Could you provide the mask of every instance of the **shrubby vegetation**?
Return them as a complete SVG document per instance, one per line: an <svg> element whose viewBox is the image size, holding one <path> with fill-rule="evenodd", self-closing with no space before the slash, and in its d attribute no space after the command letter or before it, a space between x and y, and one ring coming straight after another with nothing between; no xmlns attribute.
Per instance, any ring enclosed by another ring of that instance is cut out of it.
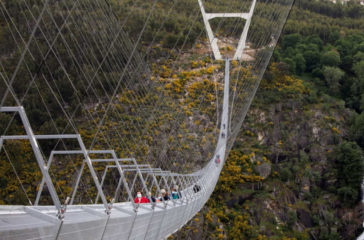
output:
<svg viewBox="0 0 364 240"><path fill-rule="evenodd" d="M320 1L310 1L302 0L296 2L269 68L265 75L244 125L244 129L228 159L217 188L204 211L204 221L200 219L199 223L192 221L188 227L174 237L178 239L186 238L239 239L321 239L329 240L354 239L362 232L361 184L363 179L364 112L363 69L364 19L363 8L350 2L347 6ZM248 170L255 180L250 182L243 180ZM262 171L257 164L263 164L270 174L262 176Z"/></svg>

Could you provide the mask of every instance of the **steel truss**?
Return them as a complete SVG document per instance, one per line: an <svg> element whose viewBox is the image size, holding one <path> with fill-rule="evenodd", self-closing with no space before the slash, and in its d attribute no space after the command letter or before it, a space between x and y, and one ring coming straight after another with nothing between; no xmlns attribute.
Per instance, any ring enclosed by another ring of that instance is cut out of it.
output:
<svg viewBox="0 0 364 240"><path fill-rule="evenodd" d="M209 21L214 18L241 18L246 20L246 22L238 44L233 60L241 60L242 56L243 56L243 52L246 46L247 36L253 15L256 3L256 0L253 0L250 9L248 13L206 13L205 8L202 2L202 0L198 0L206 30L213 53L216 60L222 60L221 53L218 46L218 40L213 32Z"/></svg>

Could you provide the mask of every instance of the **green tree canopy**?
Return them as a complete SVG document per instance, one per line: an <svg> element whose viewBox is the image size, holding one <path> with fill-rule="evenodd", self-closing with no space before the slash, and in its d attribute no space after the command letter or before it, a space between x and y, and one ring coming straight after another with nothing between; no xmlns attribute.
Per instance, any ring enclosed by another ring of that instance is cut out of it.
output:
<svg viewBox="0 0 364 240"><path fill-rule="evenodd" d="M364 148L364 112L361 113L361 114L355 117L353 125L351 127L351 133L353 137L353 138L360 146Z"/></svg>
<svg viewBox="0 0 364 240"><path fill-rule="evenodd" d="M360 195L360 191L363 178L364 162L364 158L363 153L360 147L354 142L350 142L344 141L344 142L336 146L334 150L331 155L331 159L334 160L337 176L336 175L337 183L337 193L342 201L346 204L352 204L359 200Z"/></svg>
<svg viewBox="0 0 364 240"><path fill-rule="evenodd" d="M297 74L301 74L304 73L304 72L306 68L306 63L305 59L302 54L297 54L294 58L295 63L296 61L296 72Z"/></svg>
<svg viewBox="0 0 364 240"><path fill-rule="evenodd" d="M359 62L358 61L355 65L354 63L353 70L358 78L362 80L363 82L364 80L364 60L363 60Z"/></svg>
<svg viewBox="0 0 364 240"><path fill-rule="evenodd" d="M295 47L297 44L301 42L302 38L300 34L296 33L287 35L283 38L283 42L282 45L283 49L285 49L289 47Z"/></svg>
<svg viewBox="0 0 364 240"><path fill-rule="evenodd" d="M289 65L289 68L290 72L295 73L296 71L296 62L290 58L284 58L283 61Z"/></svg>
<svg viewBox="0 0 364 240"><path fill-rule="evenodd" d="M323 69L323 74L325 78L327 86L329 87L329 90L331 94L338 95L340 91L340 86L341 86L339 81L342 79L345 74L340 68L335 67L325 66Z"/></svg>
<svg viewBox="0 0 364 240"><path fill-rule="evenodd" d="M340 63L341 62L340 55L337 51L332 50L325 53L321 56L321 64L325 66L338 66Z"/></svg>
<svg viewBox="0 0 364 240"><path fill-rule="evenodd" d="M359 51L359 52L354 55L354 63L361 62L359 61L364 61L364 52Z"/></svg>
<svg viewBox="0 0 364 240"><path fill-rule="evenodd" d="M303 55L305 59L306 63L307 70L310 71L311 71L316 68L320 61L320 52L317 50L307 50L309 51L305 51Z"/></svg>

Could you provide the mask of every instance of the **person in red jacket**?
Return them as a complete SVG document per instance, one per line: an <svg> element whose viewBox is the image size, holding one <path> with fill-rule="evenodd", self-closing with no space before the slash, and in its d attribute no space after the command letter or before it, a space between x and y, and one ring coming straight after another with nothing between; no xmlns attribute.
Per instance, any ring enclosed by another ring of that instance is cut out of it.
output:
<svg viewBox="0 0 364 240"><path fill-rule="evenodd" d="M144 203L148 203L150 202L148 198L142 196L141 192L139 190L137 193L137 196L134 200L135 203L137 204Z"/></svg>

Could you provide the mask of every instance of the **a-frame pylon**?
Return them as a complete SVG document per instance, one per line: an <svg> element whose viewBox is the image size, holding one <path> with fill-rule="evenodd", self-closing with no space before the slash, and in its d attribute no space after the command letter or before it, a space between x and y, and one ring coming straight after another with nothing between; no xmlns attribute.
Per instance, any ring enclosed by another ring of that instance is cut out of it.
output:
<svg viewBox="0 0 364 240"><path fill-rule="evenodd" d="M216 60L223 60L217 43L218 39L215 36L213 32L209 21L214 18L242 18L246 20L246 22L241 36L233 59L236 60L240 60L242 56L244 49L246 45L247 36L251 21L254 11L256 3L256 0L253 0L248 13L206 13L202 0L198 0L201 11L208 36L214 56Z"/></svg>

